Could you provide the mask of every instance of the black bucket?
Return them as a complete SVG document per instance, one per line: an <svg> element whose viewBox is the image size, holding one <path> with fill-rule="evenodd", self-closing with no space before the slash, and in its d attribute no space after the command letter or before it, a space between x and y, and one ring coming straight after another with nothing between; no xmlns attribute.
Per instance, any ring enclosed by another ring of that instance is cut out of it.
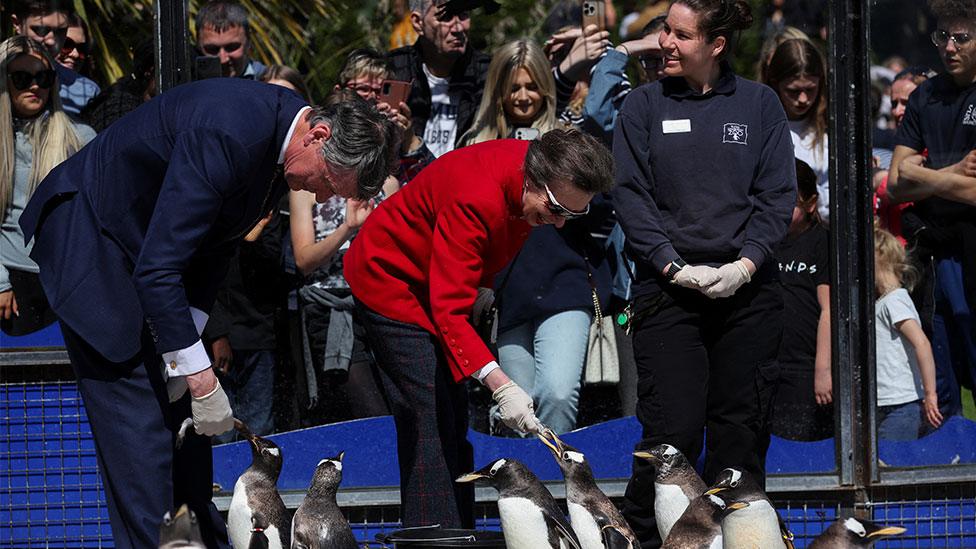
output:
<svg viewBox="0 0 976 549"><path fill-rule="evenodd" d="M502 532L459 529L445 529L437 526L402 529L389 534L377 534L375 538L386 546L396 549L423 549L430 548L434 549L451 548L495 548L502 549L506 547Z"/></svg>

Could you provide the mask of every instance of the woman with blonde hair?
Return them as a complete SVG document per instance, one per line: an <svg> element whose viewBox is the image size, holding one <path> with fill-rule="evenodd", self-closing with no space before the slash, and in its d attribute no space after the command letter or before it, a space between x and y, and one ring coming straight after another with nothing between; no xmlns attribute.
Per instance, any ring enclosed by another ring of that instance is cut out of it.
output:
<svg viewBox="0 0 976 549"><path fill-rule="evenodd" d="M464 146L496 139L513 137L517 128L536 128L540 135L556 127L556 86L550 65L541 47L529 40L521 39L501 45L495 53L489 66L484 92L472 126L460 141Z"/></svg>
<svg viewBox="0 0 976 549"><path fill-rule="evenodd" d="M31 195L50 170L73 154L94 137L94 131L87 126L73 123L64 112L59 94L59 84L53 61L45 49L25 36L15 36L0 43L0 127L8 128L0 132L0 254L0 327L7 335L23 335L52 323L56 319L49 307L37 278L38 266L28 256L30 249L24 242L24 235L17 222Z"/></svg>

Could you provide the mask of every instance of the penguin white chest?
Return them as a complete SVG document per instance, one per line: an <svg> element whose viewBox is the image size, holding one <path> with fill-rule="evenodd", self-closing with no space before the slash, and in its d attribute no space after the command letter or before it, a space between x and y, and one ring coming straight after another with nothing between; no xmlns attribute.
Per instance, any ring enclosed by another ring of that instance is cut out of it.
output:
<svg viewBox="0 0 976 549"><path fill-rule="evenodd" d="M281 536L279 530L274 525L269 525L269 527L265 530L265 534L268 539L268 549L289 549L283 547L281 543Z"/></svg>
<svg viewBox="0 0 976 549"><path fill-rule="evenodd" d="M765 500L751 501L748 507L735 511L725 517L722 523L722 529L723 537L730 547L746 549L773 549L785 547L780 530L778 518L776 510Z"/></svg>
<svg viewBox="0 0 976 549"><path fill-rule="evenodd" d="M568 502L567 505L573 529L579 539L582 549L603 549L603 544L602 533L591 513L582 506L576 503Z"/></svg>
<svg viewBox="0 0 976 549"><path fill-rule="evenodd" d="M548 527L541 508L535 503L527 498L513 497L507 497L498 499L498 508L507 549L538 549L551 546L548 537Z"/></svg>
<svg viewBox="0 0 976 549"><path fill-rule="evenodd" d="M252 512L248 501L245 484L240 477L235 484L231 503L228 510L228 533L234 547L247 547L250 542L250 537L252 526L251 520Z"/></svg>
<svg viewBox="0 0 976 549"><path fill-rule="evenodd" d="M655 516L662 539L666 539L670 531L689 505L690 501L689 499L678 485L672 484L655 483L655 497L654 506Z"/></svg>

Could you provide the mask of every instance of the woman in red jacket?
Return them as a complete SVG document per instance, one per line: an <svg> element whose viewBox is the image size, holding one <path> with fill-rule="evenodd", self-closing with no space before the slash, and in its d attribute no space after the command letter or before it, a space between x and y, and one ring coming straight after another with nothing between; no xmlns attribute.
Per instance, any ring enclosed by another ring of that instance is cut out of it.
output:
<svg viewBox="0 0 976 549"><path fill-rule="evenodd" d="M455 485L454 478L473 468L472 448L467 441L467 401L462 379L473 376L491 390L506 424L521 432L537 432L543 427L533 413L532 399L506 376L470 321L479 287L491 287L494 275L512 260L528 236L531 227L546 224L560 226L568 219L586 214L592 195L611 190L614 166L609 152L594 138L576 131L552 130L536 141L496 140L459 149L436 160L370 216L345 256L345 273L380 371L380 379L397 426L403 526L438 524L452 528L473 526L473 493L469 485Z"/></svg>

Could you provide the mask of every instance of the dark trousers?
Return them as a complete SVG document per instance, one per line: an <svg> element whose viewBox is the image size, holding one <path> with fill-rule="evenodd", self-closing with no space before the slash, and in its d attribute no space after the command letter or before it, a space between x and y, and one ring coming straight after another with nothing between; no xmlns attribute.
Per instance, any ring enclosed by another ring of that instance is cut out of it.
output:
<svg viewBox="0 0 976 549"><path fill-rule="evenodd" d="M676 446L694 465L703 448L703 436L708 436L703 478L707 484L725 467L741 468L755 475L761 487L764 482L764 462L770 439L768 421L779 371L776 359L781 338L783 305L777 282L756 282L743 287L731 298L712 300L696 291L670 286L657 293L638 297L635 306L633 343L638 372L638 393L637 416L642 426L642 439L637 447L642 450L664 442ZM635 460L632 475L625 494L623 512L645 549L662 545L654 517L654 467L644 460Z"/></svg>
<svg viewBox="0 0 976 549"><path fill-rule="evenodd" d="M227 395L235 418L244 422L255 435L264 436L274 433L273 397L276 356L275 350L246 350L234 349L231 367L228 374L220 376L221 384ZM241 437L235 429L213 438L216 444L230 443Z"/></svg>
<svg viewBox="0 0 976 549"><path fill-rule="evenodd" d="M357 302L357 315L365 328L367 341L376 359L382 389L395 419L401 490L401 514L403 527L437 524L447 528L472 528L474 523L474 494L472 485L453 482L458 476L473 470L473 449L467 438L468 415L465 385L454 382L439 344L433 335L420 327L389 319Z"/></svg>
<svg viewBox="0 0 976 549"><path fill-rule="evenodd" d="M188 394L174 404L169 403L161 368L161 357L156 353L148 331L144 329L141 353L123 363L114 363L105 358L62 322L61 328L93 434L100 471L108 506L115 547L120 549L157 547L163 515L185 503L197 516L205 542L210 549L229 547L226 528L212 500L212 459L210 438L194 434L191 428L180 450L174 450L175 435L182 420L190 415L190 398Z"/></svg>

